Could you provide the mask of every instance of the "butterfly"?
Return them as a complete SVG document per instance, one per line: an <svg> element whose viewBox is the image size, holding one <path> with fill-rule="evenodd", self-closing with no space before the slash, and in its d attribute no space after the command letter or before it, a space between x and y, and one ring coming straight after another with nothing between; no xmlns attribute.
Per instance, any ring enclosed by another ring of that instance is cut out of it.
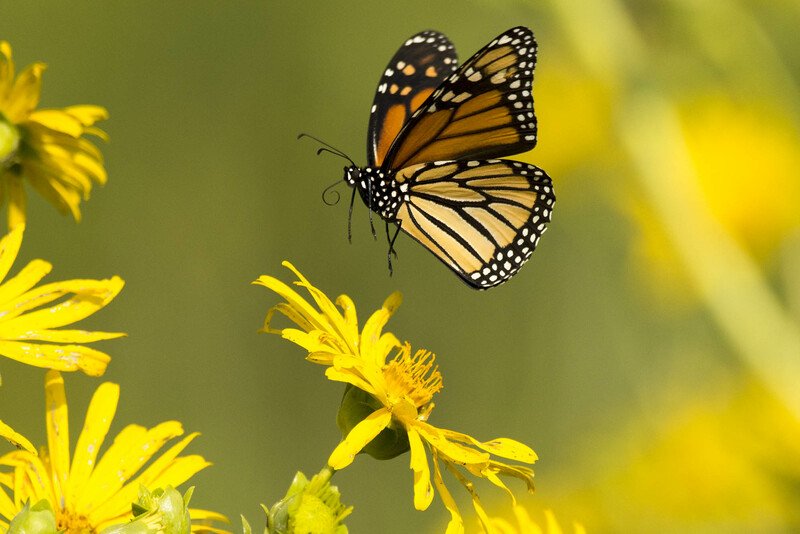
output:
<svg viewBox="0 0 800 534"><path fill-rule="evenodd" d="M533 109L532 86L537 47L532 30L516 26L495 38L459 68L454 46L442 33L427 30L408 38L392 58L379 81L371 111L368 129L367 166L361 168L339 150L334 151L352 163L344 169L344 181L353 188L350 211L356 190L370 210L386 221L390 269L394 243L400 230L422 244L472 288L487 289L509 280L530 257L551 218L555 198L551 180L543 170L531 164L497 158L528 151L537 144L537 123ZM389 239L389 223L398 226L393 238Z"/></svg>

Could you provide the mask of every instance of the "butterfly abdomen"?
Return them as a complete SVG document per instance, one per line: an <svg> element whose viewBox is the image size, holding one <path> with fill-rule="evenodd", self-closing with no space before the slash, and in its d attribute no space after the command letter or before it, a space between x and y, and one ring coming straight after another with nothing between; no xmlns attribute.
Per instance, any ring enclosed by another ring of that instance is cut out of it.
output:
<svg viewBox="0 0 800 534"><path fill-rule="evenodd" d="M378 168L368 167L358 169L351 167L346 169L345 178L346 182L357 189L364 203L373 211L389 222L393 222L407 190L408 186L397 182L395 178L396 171L390 170L383 170Z"/></svg>

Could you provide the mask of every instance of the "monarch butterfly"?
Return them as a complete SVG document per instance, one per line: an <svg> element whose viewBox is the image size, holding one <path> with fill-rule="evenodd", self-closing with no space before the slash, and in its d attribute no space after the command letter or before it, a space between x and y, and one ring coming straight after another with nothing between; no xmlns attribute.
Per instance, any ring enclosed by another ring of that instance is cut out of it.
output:
<svg viewBox="0 0 800 534"><path fill-rule="evenodd" d="M368 131L368 166L360 167L341 151L323 149L350 160L351 165L344 168L344 181L354 189L350 207L351 216L356 190L368 207L386 221L387 240L390 222L398 227L389 245L390 270L394 244L400 229L423 245L474 289L488 289L509 280L530 257L549 221L555 199L551 179L537 166L497 158L531 150L537 142L537 123L533 109L532 85L537 46L531 29L517 26L498 36L458 68L454 46L441 32L423 31L409 38L393 56L379 82L371 110Z"/></svg>

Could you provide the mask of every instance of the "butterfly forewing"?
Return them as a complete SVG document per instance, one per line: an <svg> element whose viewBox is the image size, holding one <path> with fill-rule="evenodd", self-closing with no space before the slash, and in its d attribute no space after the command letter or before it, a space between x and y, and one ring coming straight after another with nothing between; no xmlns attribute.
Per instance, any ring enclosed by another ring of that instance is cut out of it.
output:
<svg viewBox="0 0 800 534"><path fill-rule="evenodd" d="M517 26L499 36L472 57L441 84L412 116L392 144L383 162L383 168L398 169L429 161L500 157L520 153L535 147L537 127L533 107L532 86L536 55L536 44L531 29Z"/></svg>
<svg viewBox="0 0 800 534"><path fill-rule="evenodd" d="M515 274L533 252L550 219L555 198L550 179L544 171L532 165L506 160L487 160L483 161L443 161L417 164L399 171L396 179L402 184L407 184L404 200L395 217L401 229L431 251L472 287L485 289L501 284Z"/></svg>
<svg viewBox="0 0 800 534"><path fill-rule="evenodd" d="M407 40L390 61L379 82L371 112L368 130L368 164L373 167L381 165L388 150L394 140L412 115L443 81L457 69L457 58L453 45L443 34L430 30L418 33Z"/></svg>

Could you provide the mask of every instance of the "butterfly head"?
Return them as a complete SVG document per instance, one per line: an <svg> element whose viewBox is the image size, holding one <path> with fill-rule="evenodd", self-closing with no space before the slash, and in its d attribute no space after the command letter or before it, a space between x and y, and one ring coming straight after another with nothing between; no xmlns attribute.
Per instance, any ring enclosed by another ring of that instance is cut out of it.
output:
<svg viewBox="0 0 800 534"><path fill-rule="evenodd" d="M344 167L344 180L349 186L354 187L358 182L360 178L360 169L355 164L350 166Z"/></svg>

